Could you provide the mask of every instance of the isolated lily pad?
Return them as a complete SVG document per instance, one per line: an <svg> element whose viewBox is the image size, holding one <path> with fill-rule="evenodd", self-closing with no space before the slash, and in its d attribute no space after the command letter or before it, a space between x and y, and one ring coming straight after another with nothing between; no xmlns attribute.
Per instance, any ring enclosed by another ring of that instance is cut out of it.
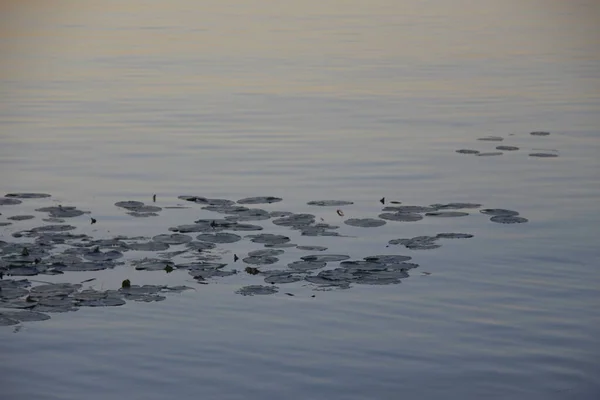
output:
<svg viewBox="0 0 600 400"><path fill-rule="evenodd" d="M439 233L435 236L439 239L465 239L474 237L474 235L466 233Z"/></svg>
<svg viewBox="0 0 600 400"><path fill-rule="evenodd" d="M310 225L315 222L315 216L310 214L293 214L288 216L273 220L272 223L276 225L283 226L287 226L298 229L297 228Z"/></svg>
<svg viewBox="0 0 600 400"><path fill-rule="evenodd" d="M289 237L283 235L269 234L255 234L253 235L248 235L245 237L250 238L250 240L255 243L268 244L281 244L286 243L290 241Z"/></svg>
<svg viewBox="0 0 600 400"><path fill-rule="evenodd" d="M449 203L447 204L432 204L431 207L436 209L437 210L459 209L463 209L478 208L482 206L481 204L475 203Z"/></svg>
<svg viewBox="0 0 600 400"><path fill-rule="evenodd" d="M237 203L240 204L259 204L268 203L268 204L282 201L282 198L275 197L271 196L261 196L257 197L250 197L238 200Z"/></svg>
<svg viewBox="0 0 600 400"><path fill-rule="evenodd" d="M8 226L13 224L10 222L0 222L0 226Z"/></svg>
<svg viewBox="0 0 600 400"><path fill-rule="evenodd" d="M470 149L460 149L455 151L458 153L463 154L473 154L475 155L480 153L479 151Z"/></svg>
<svg viewBox="0 0 600 400"><path fill-rule="evenodd" d="M2 318L7 318L21 322L42 321L50 319L50 316L39 312L31 311L6 311L4 312L0 312L0 322ZM0 325L2 325L1 321Z"/></svg>
<svg viewBox="0 0 600 400"><path fill-rule="evenodd" d="M531 153L528 155L532 157L543 158L553 158L558 157L558 154L552 153Z"/></svg>
<svg viewBox="0 0 600 400"><path fill-rule="evenodd" d="M501 152L484 152L486 153L480 153L476 155L478 156L498 156L504 154Z"/></svg>
<svg viewBox="0 0 600 400"><path fill-rule="evenodd" d="M274 294L278 292L278 287L274 286L256 285L250 285L241 288L234 293L239 294L246 296L261 295L267 295Z"/></svg>
<svg viewBox="0 0 600 400"><path fill-rule="evenodd" d="M535 136L546 136L550 135L550 132L542 131L533 131L535 132L530 132L530 135Z"/></svg>
<svg viewBox="0 0 600 400"><path fill-rule="evenodd" d="M211 234L207 233L198 235L196 239L207 242L216 243L233 243L241 240L241 236L235 234L229 233L224 233L218 232L220 233Z"/></svg>
<svg viewBox="0 0 600 400"><path fill-rule="evenodd" d="M442 246L436 243L438 239L437 237L427 236L419 236L414 238L398 239L391 240L387 243L395 245L400 244L411 250L427 250L436 249Z"/></svg>
<svg viewBox="0 0 600 400"><path fill-rule="evenodd" d="M513 146L497 146L496 148L497 150L506 151L515 151L519 150L519 147Z"/></svg>
<svg viewBox="0 0 600 400"><path fill-rule="evenodd" d="M494 209L483 209L479 211L483 214L495 216L501 215L506 216L515 216L519 215L519 212L511 210L505 209L496 208Z"/></svg>
<svg viewBox="0 0 600 400"><path fill-rule="evenodd" d="M142 270L157 271L164 270L168 266L173 266L173 262L169 260L155 259L145 259L141 260L136 260L132 261L132 265L134 265L136 270Z"/></svg>
<svg viewBox="0 0 600 400"><path fill-rule="evenodd" d="M206 205L221 206L233 205L235 202L230 200L224 199L211 199L200 196L178 196L179 199Z"/></svg>
<svg viewBox="0 0 600 400"><path fill-rule="evenodd" d="M297 246L297 249L301 250L310 251L324 251L328 249L328 248L323 246L309 245L304 245L300 246Z"/></svg>
<svg viewBox="0 0 600 400"><path fill-rule="evenodd" d="M426 216L435 217L460 217L469 215L469 213L456 211L438 211L436 212L430 212L425 214Z"/></svg>
<svg viewBox="0 0 600 400"><path fill-rule="evenodd" d="M18 221L20 221L27 220L36 218L34 217L36 216L28 215L17 215L6 218L9 220Z"/></svg>
<svg viewBox="0 0 600 400"><path fill-rule="evenodd" d="M305 261L318 262L331 262L347 260L351 257L347 255L333 254L316 254L314 255L309 255L300 257L301 259Z"/></svg>
<svg viewBox="0 0 600 400"><path fill-rule="evenodd" d="M3 205L15 205L20 204L23 202L20 200L12 198L8 198L4 197L5 198L0 198L0 206Z"/></svg>
<svg viewBox="0 0 600 400"><path fill-rule="evenodd" d="M437 210L437 209L431 206L424 206L404 205L400 205L398 206L387 206L382 209L382 211L390 212L409 213L420 213L433 212Z"/></svg>
<svg viewBox="0 0 600 400"><path fill-rule="evenodd" d="M379 218L395 221L404 222L414 222L423 219L423 216L419 214L406 212L397 212L395 213L385 213L379 214Z"/></svg>
<svg viewBox="0 0 600 400"><path fill-rule="evenodd" d="M259 265L267 265L276 263L279 259L275 257L271 256L251 256L247 257L245 257L242 261L248 264Z"/></svg>
<svg viewBox="0 0 600 400"><path fill-rule="evenodd" d="M279 274L275 274L269 275L263 279L266 283L275 284L284 284L296 282L300 281L304 279L302 276L288 273Z"/></svg>
<svg viewBox="0 0 600 400"><path fill-rule="evenodd" d="M28 232L35 234L41 232L64 232L76 229L76 227L71 225L46 225L44 226L36 227L29 230Z"/></svg>
<svg viewBox="0 0 600 400"><path fill-rule="evenodd" d="M378 227L386 224L386 221L380 219L368 218L361 218L363 219L356 218L352 218L347 220L343 221L347 225L358 227Z"/></svg>
<svg viewBox="0 0 600 400"><path fill-rule="evenodd" d="M273 244L264 244L264 247L267 248L292 248L297 246L296 244L290 243L277 243Z"/></svg>
<svg viewBox="0 0 600 400"><path fill-rule="evenodd" d="M485 141L493 141L498 142L496 141L501 141L505 140L501 137L497 136L488 136L486 137L479 138L476 140Z"/></svg>
<svg viewBox="0 0 600 400"><path fill-rule="evenodd" d="M190 236L178 233L173 234L163 234L155 236L151 239L156 242L165 243L171 245L176 245L188 243L194 240Z"/></svg>
<svg viewBox="0 0 600 400"><path fill-rule="evenodd" d="M351 201L337 200L318 200L316 201L310 201L307 203L308 205L321 206L343 206L355 204Z"/></svg>
<svg viewBox="0 0 600 400"><path fill-rule="evenodd" d="M55 218L70 218L80 216L85 214L89 214L89 211L85 211L79 210L75 207L71 206L64 206L58 205L60 206L55 206L47 207L36 209L36 211L41 212L45 212L49 213L49 216Z"/></svg>
<svg viewBox="0 0 600 400"><path fill-rule="evenodd" d="M307 271L319 269L323 268L326 266L326 262L322 261L295 261L293 262L288 264L288 267L296 271Z"/></svg>
<svg viewBox="0 0 600 400"><path fill-rule="evenodd" d="M521 217L517 216L503 215L498 215L491 218L490 217L490 221L498 223L507 224L523 223L528 222L528 219Z"/></svg>
<svg viewBox="0 0 600 400"><path fill-rule="evenodd" d="M35 198L44 198L51 197L51 195L50 194L40 193L10 193L5 195L5 197L12 198L28 199Z"/></svg>
<svg viewBox="0 0 600 400"><path fill-rule="evenodd" d="M371 262L377 262L387 264L393 264L400 263L411 260L412 258L413 257L402 255L376 255L374 256L369 256L364 258L364 260Z"/></svg>

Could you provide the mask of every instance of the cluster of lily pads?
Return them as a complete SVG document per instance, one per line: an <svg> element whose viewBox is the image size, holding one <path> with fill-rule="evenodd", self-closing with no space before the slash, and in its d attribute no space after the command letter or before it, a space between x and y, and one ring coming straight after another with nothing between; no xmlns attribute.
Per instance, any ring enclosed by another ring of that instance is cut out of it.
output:
<svg viewBox="0 0 600 400"><path fill-rule="evenodd" d="M462 149L456 150L456 153L480 156L495 156L502 155L506 151L511 152L520 150L520 148L516 146L506 145L499 145L495 147L495 151L486 151L482 152L478 150L470 149ZM543 158L553 158L558 157L556 150L533 149L529 154L530 157ZM504 138L500 136L487 136L476 139L476 140L487 142L500 142L504 141ZM545 131L535 131L530 133L530 135L539 137L551 135L550 133ZM509 135L513 137L513 134Z"/></svg>
<svg viewBox="0 0 600 400"><path fill-rule="evenodd" d="M186 271L197 284L206 284L217 279L242 273L255 276L263 282L239 288L236 293L243 295L273 294L279 291L279 285L301 282L318 290L344 289L356 284L380 285L401 283L418 264L410 262L411 256L397 254L375 255L352 261L347 254L327 254L324 246L294 244L289 236L264 232L265 226L252 223L269 221L274 225L292 230L305 237L343 237L337 230L341 227L320 221L313 214L284 211L269 211L248 206L282 202L281 198L269 196L244 198L237 201L191 196L179 196L180 200L191 202L222 217L198 219L187 224L170 227L169 232L146 237L118 236L98 239L85 234L74 233L76 226L68 224L64 220L90 214L71 206L38 207L37 212L48 213L47 224L11 233L19 241L0 240L0 279L0 309L19 309L21 311L0 311L0 325L9 325L24 321L48 319L47 313L73 311L80 307L119 306L130 300L147 302L165 300L164 294L191 289L186 286L134 285L126 278L121 287L107 290L84 289L81 283L46 283L35 286L36 281L22 278L38 275L60 275L75 271L95 271L122 268L125 279L128 266L138 270L167 272ZM397 200L388 203L382 198L379 202L384 204L377 218L348 218L343 221L345 225L360 228L374 228L390 223L416 222L426 218L466 217L472 214L466 210L479 209L483 205L472 203L433 204L428 206L403 205ZM390 240L388 244L401 245L414 250L439 248L438 239L470 239L473 234L448 232L430 236ZM234 253L233 262L223 262L223 254L219 252L219 245L228 245L242 240L263 246L239 257ZM155 216L163 208L136 201L118 201L114 206L127 210L132 217ZM518 212L504 209L481 209L479 213L491 216L491 222L511 224L528 222ZM50 197L50 195L34 193L12 193L0 199L0 206L17 206L25 199ZM279 257L289 248L312 253L281 266ZM353 205L349 200L315 200L307 204L316 207L343 207ZM151 257L123 257L126 252L153 252ZM11 217L12 222L30 219ZM337 209L337 216L344 217L343 210ZM185 208L179 205L169 208Z"/></svg>

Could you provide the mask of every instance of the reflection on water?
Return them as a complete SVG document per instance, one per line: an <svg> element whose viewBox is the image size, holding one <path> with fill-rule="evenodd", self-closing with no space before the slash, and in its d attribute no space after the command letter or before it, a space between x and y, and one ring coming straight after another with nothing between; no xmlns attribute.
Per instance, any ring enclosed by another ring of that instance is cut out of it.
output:
<svg viewBox="0 0 600 400"><path fill-rule="evenodd" d="M0 16L0 177L3 193L52 192L51 199L0 199L0 240L12 243L15 231L76 221L76 233L105 240L118 236L157 238L131 241L136 250L184 257L165 248L175 233L194 236L226 232L185 232L190 226L228 223L268 225L269 241L290 234L289 226L308 220L274 211L316 216L292 239L299 247L272 247L270 252L247 254L267 244L244 239L230 244L194 240L185 251L207 251L234 262L239 273L204 286L198 283L220 269L195 268L186 278L158 263L127 264L97 271L81 270L40 278L48 282L83 282L95 289L77 301L118 303L112 296L98 300L99 293L120 288L126 270L133 285L194 286L195 290L168 294L165 301L53 314L49 320L2 328L3 389L9 398L106 398L111 392L158 399L177 392L181 398L270 398L286 391L291 398L396 398L398 393L411 398L596 398L598 393L599 305L596 232L600 222L595 206L600 195L598 128L600 45L597 27L598 5L593 1L378 1L230 2L178 0L170 3L134 0L93 2L2 2ZM413 274L400 285L353 285L352 290L312 291L309 281L291 282L301 275L316 280L355 279L365 256L398 254L416 259L426 274ZM255 210L217 216L193 203L175 199L181 194L251 201L266 194L285 200ZM237 296L240 287L272 284L286 289L268 296ZM415 211L400 206L478 204L486 213L449 207ZM330 269L319 269L318 255L349 255ZM316 199L350 200L354 204L308 205ZM271 258L281 259L271 264L245 264ZM450 240L451 235L468 235L468 240ZM32 272L36 264L15 267ZM28 288L10 288L15 296ZM49 215L34 211L47 206ZM328 236L339 231L350 237Z"/></svg>

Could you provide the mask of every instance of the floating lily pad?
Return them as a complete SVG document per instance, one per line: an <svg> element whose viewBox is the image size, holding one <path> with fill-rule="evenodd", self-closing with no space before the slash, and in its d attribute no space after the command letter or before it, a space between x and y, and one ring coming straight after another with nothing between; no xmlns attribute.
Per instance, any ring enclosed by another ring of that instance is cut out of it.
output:
<svg viewBox="0 0 600 400"><path fill-rule="evenodd" d="M42 221L50 223L64 223L65 221L66 220L59 218L55 218L52 217L48 218L42 219Z"/></svg>
<svg viewBox="0 0 600 400"><path fill-rule="evenodd" d="M264 210L260 209L248 209L243 211L235 213L236 214L226 217L226 220L231 221L245 221L262 220L266 220L271 218L270 213Z"/></svg>
<svg viewBox="0 0 600 400"><path fill-rule="evenodd" d="M535 136L546 136L550 135L550 132L542 131L533 131L535 132L530 132L530 135Z"/></svg>
<svg viewBox="0 0 600 400"><path fill-rule="evenodd" d="M201 234L196 237L196 239L203 241L214 243L233 243L241 240L241 236L235 234L227 233L219 233L211 234L205 233L207 234Z"/></svg>
<svg viewBox="0 0 600 400"><path fill-rule="evenodd" d="M360 260L355 260L351 261L344 261L340 262L340 267L342 268L358 270L363 270L367 271L374 270L384 270L387 266L383 263L374 261Z"/></svg>
<svg viewBox="0 0 600 400"><path fill-rule="evenodd" d="M126 304L125 300L115 291L109 291L105 292L88 289L75 294L74 298L78 301L78 306L97 307L120 306Z"/></svg>
<svg viewBox="0 0 600 400"><path fill-rule="evenodd" d="M50 194L40 193L10 193L5 195L5 197L10 198L30 199L33 198L44 198L51 197L51 195Z"/></svg>
<svg viewBox="0 0 600 400"><path fill-rule="evenodd" d="M270 275L264 278L265 283L276 284L284 284L296 282L300 281L304 279L303 277L299 275L295 275L291 273L286 273L282 274L276 274Z"/></svg>
<svg viewBox="0 0 600 400"><path fill-rule="evenodd" d="M488 136L486 137L479 138L476 140L485 141L492 141L496 142L505 140L501 137L497 136Z"/></svg>
<svg viewBox="0 0 600 400"><path fill-rule="evenodd" d="M297 249L307 251L324 251L328 249L328 248L323 246L309 245L303 245L301 246L297 246Z"/></svg>
<svg viewBox="0 0 600 400"><path fill-rule="evenodd" d="M403 245L407 248L413 250L429 250L436 249L442 246L434 242L439 238L430 236L419 236L414 238L398 239L391 240L387 243L395 245L399 244Z"/></svg>
<svg viewBox="0 0 600 400"><path fill-rule="evenodd" d="M486 153L480 153L476 155L478 156L498 156L504 154L501 152L484 152Z"/></svg>
<svg viewBox="0 0 600 400"><path fill-rule="evenodd" d="M364 260L372 262L377 262L387 264L393 264L400 263L411 260L412 258L413 257L402 255L377 255L373 256L365 257Z"/></svg>
<svg viewBox="0 0 600 400"><path fill-rule="evenodd" d="M198 251L202 251L214 249L217 245L215 243L199 241L194 241L187 243L185 246L192 250Z"/></svg>
<svg viewBox="0 0 600 400"><path fill-rule="evenodd" d="M387 206L382 209L382 211L392 212L407 213L420 213L433 212L437 210L437 209L431 206L424 206L404 205L398 206Z"/></svg>
<svg viewBox="0 0 600 400"><path fill-rule="evenodd" d="M254 257L259 257L272 256L274 257L283 254L284 252L283 250L275 249L260 249L262 250L257 250L249 252L247 256Z"/></svg>
<svg viewBox="0 0 600 400"><path fill-rule="evenodd" d="M171 245L176 245L188 243L192 241L192 237L182 234L176 233L174 234L165 234L157 235L152 238L153 241L161 243L165 243Z"/></svg>
<svg viewBox="0 0 600 400"><path fill-rule="evenodd" d="M132 265L134 265L136 270L142 270L157 271L164 270L168 266L173 266L173 262L169 260L155 259L145 259L139 260L132 261Z"/></svg>
<svg viewBox="0 0 600 400"><path fill-rule="evenodd" d="M271 256L251 256L247 257L245 257L242 261L248 264L259 265L266 265L273 264L279 260L278 258Z"/></svg>
<svg viewBox="0 0 600 400"><path fill-rule="evenodd" d="M289 248L296 247L296 244L290 243L277 243L273 244L264 244L264 247L267 248Z"/></svg>
<svg viewBox="0 0 600 400"><path fill-rule="evenodd" d="M440 239L465 239L474 237L474 235L466 233L439 233L435 236Z"/></svg>
<svg viewBox="0 0 600 400"><path fill-rule="evenodd" d="M292 212L284 211L272 211L269 213L272 218L279 218L289 216L294 214Z"/></svg>
<svg viewBox="0 0 600 400"><path fill-rule="evenodd" d="M7 271L9 275L16 276L33 276L38 275L39 271L36 267L32 266L16 266L14 267L10 267L8 271Z"/></svg>
<svg viewBox="0 0 600 400"><path fill-rule="evenodd" d="M152 241L137 243L132 243L128 245L131 250L144 251L163 251L168 250L170 246L168 243Z"/></svg>
<svg viewBox="0 0 600 400"><path fill-rule="evenodd" d="M282 201L282 198L275 197L271 196L262 196L258 197L250 197L238 200L237 203L240 204L259 204L268 203L268 204Z"/></svg>
<svg viewBox="0 0 600 400"><path fill-rule="evenodd" d="M44 225L46 226L42 226L30 229L28 232L35 234L41 232L64 232L76 229L76 227L71 225Z"/></svg>
<svg viewBox="0 0 600 400"><path fill-rule="evenodd" d="M89 214L89 211L85 211L79 210L75 207L71 206L62 206L61 205L57 206L47 207L36 209L36 211L41 212L45 212L49 213L50 217L57 218L70 218L80 216L85 214Z"/></svg>
<svg viewBox="0 0 600 400"><path fill-rule="evenodd" d="M2 318L8 318L19 322L42 321L50 319L50 316L39 312L31 311L8 311L6 312L0 312L0 322ZM0 325L2 325L1 321Z"/></svg>
<svg viewBox="0 0 600 400"><path fill-rule="evenodd" d="M283 235L269 234L255 234L253 235L248 235L245 237L250 238L250 240L255 243L268 244L281 244L286 243L290 241L289 237Z"/></svg>
<svg viewBox="0 0 600 400"><path fill-rule="evenodd" d="M310 201L307 203L308 205L321 206L343 206L355 204L351 201L337 200L319 200L317 201Z"/></svg>
<svg viewBox="0 0 600 400"><path fill-rule="evenodd" d="M114 204L115 206L132 210L134 210L145 205L144 204L143 202L135 201L119 201Z"/></svg>
<svg viewBox="0 0 600 400"><path fill-rule="evenodd" d="M498 223L507 224L523 223L528 222L528 219L521 217L517 216L503 215L498 215L491 218L490 217L490 221Z"/></svg>
<svg viewBox="0 0 600 400"><path fill-rule="evenodd" d="M479 211L483 214L495 216L503 215L504 216L515 216L519 215L519 212L511 210L505 209L495 208L497 209L483 209Z"/></svg>
<svg viewBox="0 0 600 400"><path fill-rule="evenodd" d="M20 200L12 198L8 198L4 197L5 198L0 198L0 206L3 205L15 205L20 204L23 202Z"/></svg>
<svg viewBox="0 0 600 400"><path fill-rule="evenodd" d="M35 217L36 216L28 215L15 215L17 216L12 216L7 218L8 220L21 221L25 220L34 219Z"/></svg>
<svg viewBox="0 0 600 400"><path fill-rule="evenodd" d="M295 261L293 262L288 264L288 267L296 271L307 271L319 269L323 268L326 266L326 262L322 261Z"/></svg>
<svg viewBox="0 0 600 400"><path fill-rule="evenodd" d="M115 250L111 250L106 252L92 250L82 255L84 258L91 261L110 261L118 259L123 257L123 253Z"/></svg>
<svg viewBox="0 0 600 400"><path fill-rule="evenodd" d="M62 283L56 283L54 284L46 284L34 287L30 291L30 295L35 298L65 297L77 291L81 288L82 284Z"/></svg>
<svg viewBox="0 0 600 400"><path fill-rule="evenodd" d="M432 212L424 214L427 216L434 217L460 217L469 215L469 213L456 211L440 211L436 212Z"/></svg>
<svg viewBox="0 0 600 400"><path fill-rule="evenodd" d="M301 235L306 236L341 236L336 232L332 232L331 230L340 228L340 227L327 224L317 224L308 226L303 226L296 228L301 231Z"/></svg>
<svg viewBox="0 0 600 400"><path fill-rule="evenodd" d="M315 222L315 216L310 214L293 214L288 216L273 220L272 223L276 225L283 226L288 226L293 228L297 228L310 225Z"/></svg>
<svg viewBox="0 0 600 400"><path fill-rule="evenodd" d="M132 211L127 213L129 215L138 218L142 218L158 216L159 214L152 212L136 212Z"/></svg>
<svg viewBox="0 0 600 400"><path fill-rule="evenodd" d="M0 222L0 226L8 226L13 224L10 222Z"/></svg>
<svg viewBox="0 0 600 400"><path fill-rule="evenodd" d="M378 227L386 224L386 221L380 219L368 218L361 218L363 219L356 218L352 218L347 220L343 221L347 225L358 227Z"/></svg>
<svg viewBox="0 0 600 400"><path fill-rule="evenodd" d="M250 285L241 288L234 293L239 294L246 296L261 295L267 295L274 294L278 292L278 287L274 286L254 285Z"/></svg>
<svg viewBox="0 0 600 400"><path fill-rule="evenodd" d="M513 146L497 146L496 148L497 150L506 151L515 151L519 150L519 147Z"/></svg>
<svg viewBox="0 0 600 400"><path fill-rule="evenodd" d="M385 213L379 214L379 218L395 221L404 222L414 222L423 219L423 216L419 214L406 212L397 212L395 213Z"/></svg>
<svg viewBox="0 0 600 400"><path fill-rule="evenodd" d="M7 326L16 325L20 323L18 320L14 319L11 318L7 316L0 312L0 326ZM1 305L2 305L1 301L0 304Z"/></svg>
<svg viewBox="0 0 600 400"><path fill-rule="evenodd" d="M235 202L230 200L224 199L209 199L204 197L198 196L178 196L179 199L206 205L221 206L233 205Z"/></svg>
<svg viewBox="0 0 600 400"><path fill-rule="evenodd" d="M463 209L478 208L482 206L481 204L475 203L450 203L446 204L434 204L430 206L435 209L438 210L459 209Z"/></svg>
<svg viewBox="0 0 600 400"><path fill-rule="evenodd" d="M528 155L532 157L543 158L553 158L558 157L558 154L550 153L531 153Z"/></svg>
<svg viewBox="0 0 600 400"><path fill-rule="evenodd" d="M458 153L463 154L471 154L475 155L480 153L479 151L470 149L460 149L455 151Z"/></svg>
<svg viewBox="0 0 600 400"><path fill-rule="evenodd" d="M351 257L347 255L331 254L315 254L317 255L312 255L302 256L301 259L305 261L318 262L331 262L347 260Z"/></svg>

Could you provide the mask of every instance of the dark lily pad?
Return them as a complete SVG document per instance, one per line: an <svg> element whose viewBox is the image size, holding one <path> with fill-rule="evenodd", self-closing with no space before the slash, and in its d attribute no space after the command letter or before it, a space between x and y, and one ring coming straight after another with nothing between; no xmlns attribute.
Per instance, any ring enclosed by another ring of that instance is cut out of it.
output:
<svg viewBox="0 0 600 400"><path fill-rule="evenodd" d="M437 209L431 206L424 206L404 205L398 206L387 206L382 209L382 211L390 212L409 213L420 213L433 212L437 210Z"/></svg>
<svg viewBox="0 0 600 400"><path fill-rule="evenodd" d="M460 217L469 215L469 213L456 211L440 211L436 212L432 212L424 214L427 216L434 217Z"/></svg>
<svg viewBox="0 0 600 400"><path fill-rule="evenodd" d="M368 218L364 218L360 219L356 218L352 218L347 220L343 221L347 225L358 227L378 227L386 224L386 221L380 219Z"/></svg>
<svg viewBox="0 0 600 400"><path fill-rule="evenodd" d="M300 281L304 279L303 277L299 275L295 275L291 273L286 273L282 274L276 274L270 275L264 278L265 283L276 284L283 284L296 282Z"/></svg>
<svg viewBox="0 0 600 400"><path fill-rule="evenodd" d="M295 261L293 262L288 264L288 267L296 271L308 271L320 269L325 267L326 266L326 262L322 261Z"/></svg>
<svg viewBox="0 0 600 400"><path fill-rule="evenodd" d="M558 154L550 153L531 153L528 155L532 157L543 158L553 158L558 157Z"/></svg>
<svg viewBox="0 0 600 400"><path fill-rule="evenodd" d="M216 244L215 243L199 241L194 241L187 243L185 246L192 250L199 251L211 250L215 248Z"/></svg>
<svg viewBox="0 0 600 400"><path fill-rule="evenodd" d="M478 156L498 156L504 154L501 152L484 152L486 153L480 153L476 155Z"/></svg>
<svg viewBox="0 0 600 400"><path fill-rule="evenodd" d="M519 147L513 146L497 146L496 148L497 150L506 151L515 151L519 150Z"/></svg>
<svg viewBox="0 0 600 400"><path fill-rule="evenodd" d="M35 234L41 232L63 232L72 230L76 229L76 227L71 225L44 225L46 226L42 226L30 229L28 232Z"/></svg>
<svg viewBox="0 0 600 400"><path fill-rule="evenodd" d="M50 194L40 193L10 193L5 195L5 197L12 198L28 199L35 198L44 198L51 197L51 195Z"/></svg>
<svg viewBox="0 0 600 400"><path fill-rule="evenodd" d="M268 203L268 204L282 201L282 198L275 197L271 196L262 196L258 197L252 197L241 199L236 202L239 204L259 204Z"/></svg>
<svg viewBox="0 0 600 400"><path fill-rule="evenodd" d="M533 131L535 132L530 132L530 135L535 136L546 136L550 135L550 132L542 131Z"/></svg>
<svg viewBox="0 0 600 400"><path fill-rule="evenodd" d="M7 326L16 325L20 323L18 320L14 319L11 318L5 315L3 314L5 313L0 313L0 326ZM2 305L1 301L0 304L1 305Z"/></svg>
<svg viewBox="0 0 600 400"><path fill-rule="evenodd" d="M481 204L475 203L450 203L446 204L434 204L430 206L435 209L438 210L459 209L463 209L478 208L482 206Z"/></svg>
<svg viewBox="0 0 600 400"><path fill-rule="evenodd" d="M0 226L8 226L13 224L10 222L0 222Z"/></svg>
<svg viewBox="0 0 600 400"><path fill-rule="evenodd" d="M436 249L442 246L436 243L437 237L427 236L419 236L414 238L398 239L391 240L387 243L395 245L399 244L403 245L407 248L413 250L429 250Z"/></svg>
<svg viewBox="0 0 600 400"><path fill-rule="evenodd" d="M144 251L163 251L168 250L170 246L168 243L152 241L147 241L149 242L135 243L127 244L131 250Z"/></svg>
<svg viewBox="0 0 600 400"><path fill-rule="evenodd" d="M151 217L158 216L159 214L152 212L139 212L131 211L133 212L128 212L127 214L134 217L141 218Z"/></svg>
<svg viewBox="0 0 600 400"><path fill-rule="evenodd" d="M340 262L340 267L343 268L355 270L373 271L378 270L382 270L386 269L386 265L384 263L372 261L362 260L344 261Z"/></svg>
<svg viewBox="0 0 600 400"><path fill-rule="evenodd" d="M297 246L297 249L307 251L324 251L328 249L327 247L312 245L314 246L308 245L304 245L300 246Z"/></svg>
<svg viewBox="0 0 600 400"><path fill-rule="evenodd" d="M20 200L12 198L8 198L4 197L5 198L0 198L0 206L3 205L15 205L20 204L23 202Z"/></svg>
<svg viewBox="0 0 600 400"><path fill-rule="evenodd" d="M413 257L402 255L377 255L373 256L365 257L364 260L371 262L377 262L387 264L393 264L400 263L411 260L412 258Z"/></svg>
<svg viewBox="0 0 600 400"><path fill-rule="evenodd" d="M173 266L173 262L169 260L155 259L145 259L141 260L136 260L132 261L132 265L134 265L136 270L142 270L157 271L164 270L168 266Z"/></svg>
<svg viewBox="0 0 600 400"><path fill-rule="evenodd" d="M9 267L8 274L14 276L33 276L38 275L39 271L37 267L31 266L17 266L13 267Z"/></svg>
<svg viewBox="0 0 600 400"><path fill-rule="evenodd" d="M235 234L229 233L217 233L213 234L205 233L206 234L201 234L196 237L196 239L207 242L216 243L233 243L241 240L241 236Z"/></svg>
<svg viewBox="0 0 600 400"><path fill-rule="evenodd" d="M270 256L274 257L280 255L284 253L284 251L279 249L262 249L258 250L252 251L248 253L248 256L253 257L261 257Z"/></svg>
<svg viewBox="0 0 600 400"><path fill-rule="evenodd" d="M486 137L479 138L476 140L485 141L492 141L496 142L505 140L501 137L497 136L488 136Z"/></svg>
<svg viewBox="0 0 600 400"><path fill-rule="evenodd" d="M241 288L234 293L239 294L246 296L261 295L267 295L274 294L278 292L278 287L274 286L256 285L250 285Z"/></svg>
<svg viewBox="0 0 600 400"><path fill-rule="evenodd" d="M2 318L8 318L19 322L42 321L50 319L50 316L39 312L31 311L9 311L7 312L0 312L0 322ZM0 325L2 325L1 321Z"/></svg>
<svg viewBox="0 0 600 400"><path fill-rule="evenodd" d="M480 153L479 151L470 149L460 149L455 151L458 153L463 154L471 154L475 155Z"/></svg>
<svg viewBox="0 0 600 400"><path fill-rule="evenodd" d="M123 253L115 250L111 250L106 252L92 250L82 255L84 258L91 261L110 261L118 259L123 257Z"/></svg>
<svg viewBox="0 0 600 400"><path fill-rule="evenodd" d="M291 248L296 247L296 244L290 243L277 243L273 244L264 244L264 247L267 248Z"/></svg>
<svg viewBox="0 0 600 400"><path fill-rule="evenodd" d="M145 205L144 204L143 202L135 201L119 201L114 204L115 206L128 209L130 210L134 210Z"/></svg>
<svg viewBox="0 0 600 400"><path fill-rule="evenodd" d="M74 299L78 301L79 306L95 307L116 306L120 306L126 304L125 300L115 291L97 291L92 289L88 289L75 294Z"/></svg>
<svg viewBox="0 0 600 400"><path fill-rule="evenodd" d="M46 284L38 286L31 288L30 293L31 297L38 299L42 298L46 298L65 297L77 291L81 288L82 284L60 283L53 284Z"/></svg>
<svg viewBox="0 0 600 400"><path fill-rule="evenodd" d="M192 237L182 234L176 233L174 234L165 234L157 235L152 238L153 241L161 243L165 243L171 245L176 245L188 243L192 241Z"/></svg>
<svg viewBox="0 0 600 400"><path fill-rule="evenodd" d="M490 221L498 223L507 224L523 223L528 222L528 219L521 217L517 216L503 215L498 215L491 218L490 217Z"/></svg>
<svg viewBox="0 0 600 400"><path fill-rule="evenodd" d="M178 196L179 199L206 205L221 206L233 205L235 202L230 200L224 199L209 199L204 197L198 196Z"/></svg>
<svg viewBox="0 0 600 400"><path fill-rule="evenodd" d="M479 211L483 214L495 216L503 215L504 216L515 216L519 215L519 213L515 211L506 209L495 208L497 209L483 209Z"/></svg>
<svg viewBox="0 0 600 400"><path fill-rule="evenodd" d="M335 200L319 200L317 201L310 201L307 203L308 205L321 206L343 206L355 204L351 201Z"/></svg>
<svg viewBox="0 0 600 400"><path fill-rule="evenodd" d="M395 213L385 213L379 214L379 218L395 221L404 222L414 222L423 219L423 216L419 214L406 212L397 212Z"/></svg>
<svg viewBox="0 0 600 400"><path fill-rule="evenodd" d="M288 243L291 239L288 237L283 235L269 234L255 234L245 236L255 243L266 244L279 244Z"/></svg>
<svg viewBox="0 0 600 400"><path fill-rule="evenodd" d="M310 214L293 214L288 216L273 220L272 223L276 225L283 226L288 226L293 228L297 228L310 225L315 222L315 216Z"/></svg>
<svg viewBox="0 0 600 400"><path fill-rule="evenodd" d="M80 216L85 214L89 214L89 211L85 211L79 210L75 207L71 206L64 206L58 205L60 206L55 206L47 207L36 209L36 211L41 212L45 212L49 213L50 217L57 218L70 218Z"/></svg>
<svg viewBox="0 0 600 400"><path fill-rule="evenodd" d="M272 218L279 218L289 216L294 214L292 212L284 211L272 211L269 213Z"/></svg>
<svg viewBox="0 0 600 400"><path fill-rule="evenodd" d="M42 221L50 223L64 223L65 221L66 220L59 218L55 218L52 217L48 218L42 219Z"/></svg>
<svg viewBox="0 0 600 400"><path fill-rule="evenodd" d="M248 264L257 265L267 265L276 263L279 259L275 257L271 256L250 256L242 259L242 261Z"/></svg>
<svg viewBox="0 0 600 400"><path fill-rule="evenodd" d="M331 262L347 260L351 257L347 255L331 254L315 254L317 255L312 255L302 256L301 259L305 261L318 262Z"/></svg>
<svg viewBox="0 0 600 400"><path fill-rule="evenodd" d="M465 239L474 237L474 235L466 233L439 233L435 236L439 239Z"/></svg>
<svg viewBox="0 0 600 400"><path fill-rule="evenodd" d="M7 218L8 220L19 221L27 220L36 218L34 217L36 216L28 215L15 215L17 216L12 216Z"/></svg>

